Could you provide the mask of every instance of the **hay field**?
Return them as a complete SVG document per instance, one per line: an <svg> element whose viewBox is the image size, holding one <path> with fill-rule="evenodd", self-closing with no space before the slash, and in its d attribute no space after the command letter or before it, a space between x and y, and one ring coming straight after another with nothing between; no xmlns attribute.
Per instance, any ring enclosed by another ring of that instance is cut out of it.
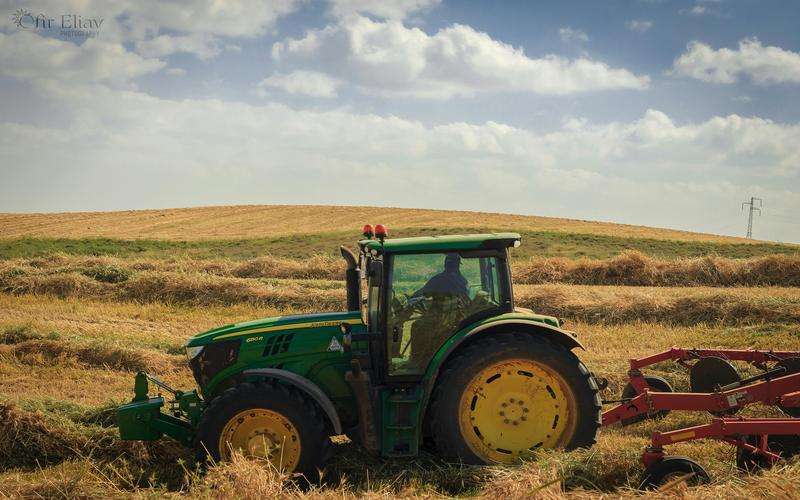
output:
<svg viewBox="0 0 800 500"><path fill-rule="evenodd" d="M131 398L134 371L148 368L179 388L194 386L180 347L190 335L221 324L291 312L337 310L345 303L339 261L327 253L301 258L258 239L263 255L209 251L201 255L176 254L168 245L164 251L121 253L117 244L98 248L93 238L100 236L127 242L140 231L169 245L195 236L247 241L312 223L330 211L324 228L344 231L312 241L347 244L354 238L347 216L362 221L365 209L330 207L225 207L227 218L217 208L104 214L0 215L5 247L0 248L0 497L134 497L267 498L443 497L452 496L576 498L634 496L642 473L639 457L652 431L707 422L707 414L672 414L663 421L603 429L598 444L589 450L544 452L533 462L513 467L464 467L424 454L415 460L380 460L367 457L344 438L337 438L335 455L321 484L304 491L246 460L218 466L203 474L194 469L190 453L168 439L149 444L120 442L113 426L114 406ZM608 399L620 394L628 359L673 346L800 349L800 258L790 245L733 258L712 250L760 244L703 235L552 219L526 217L527 228L561 233L578 246L586 234L612 236L596 259L579 254L519 256L512 262L519 305L568 319L568 328L578 331L588 350L578 354L594 372L609 378ZM711 498L791 498L800 487L800 464L792 463L752 476L737 472L729 445L700 441L674 447L669 453L689 455L704 464L715 482L699 489L677 484L656 496ZM443 212L408 211L397 220L435 227ZM672 364L652 370L683 390L689 379ZM631 243L644 239L667 242L655 251L630 252ZM468 227L473 214L451 222L454 229ZM695 244L689 257L676 242ZM50 243L63 237L75 251ZM746 413L764 415L774 410L754 407Z"/></svg>
<svg viewBox="0 0 800 500"><path fill-rule="evenodd" d="M46 214L0 214L0 233L5 237L30 236L76 238L99 237L129 239L133 238L190 239L258 238L279 235L356 230L366 223L383 223L392 228L470 228L489 227L522 231L546 231L694 241L749 242L745 239L631 225L547 217L478 212L355 206L248 205L109 212L81 212Z"/></svg>

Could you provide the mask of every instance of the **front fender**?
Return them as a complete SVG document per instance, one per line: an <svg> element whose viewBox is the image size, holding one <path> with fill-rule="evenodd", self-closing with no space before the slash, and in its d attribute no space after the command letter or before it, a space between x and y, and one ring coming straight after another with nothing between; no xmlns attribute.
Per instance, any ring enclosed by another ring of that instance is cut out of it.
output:
<svg viewBox="0 0 800 500"><path fill-rule="evenodd" d="M312 381L300 375L286 370L271 368L262 368L258 369L251 369L243 371L244 375L249 377L273 379L287 383L302 391L314 400L325 413L336 436L343 433L342 425L338 414L333 404L328 396Z"/></svg>

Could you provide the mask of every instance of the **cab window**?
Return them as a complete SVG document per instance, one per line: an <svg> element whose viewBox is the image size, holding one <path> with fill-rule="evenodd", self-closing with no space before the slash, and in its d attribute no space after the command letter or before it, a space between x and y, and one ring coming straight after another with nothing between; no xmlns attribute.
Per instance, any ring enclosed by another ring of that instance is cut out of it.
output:
<svg viewBox="0 0 800 500"><path fill-rule="evenodd" d="M453 252L443 253L397 255L393 256L390 290L390 305L387 317L387 346L390 362L389 375L418 375L424 373L431 358L446 339L456 332L463 321L469 318L479 318L482 313L496 312L502 302L498 258L494 256L473 256Z"/></svg>

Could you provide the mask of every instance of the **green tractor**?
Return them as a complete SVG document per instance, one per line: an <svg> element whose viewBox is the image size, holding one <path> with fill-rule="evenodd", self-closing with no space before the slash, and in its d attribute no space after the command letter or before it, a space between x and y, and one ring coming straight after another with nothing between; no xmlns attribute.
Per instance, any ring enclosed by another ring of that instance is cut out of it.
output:
<svg viewBox="0 0 800 500"><path fill-rule="evenodd" d="M174 390L150 374L138 373L132 402L118 408L118 424L122 440L155 440L167 435L196 450L199 459L228 460L234 452L268 461L282 471L312 475L323 467L332 449L330 437L345 434L371 454L387 457L415 457L424 444L449 459L472 464L511 463L534 453L538 448L573 448L593 445L600 422L601 402L596 381L571 350L582 346L573 333L562 329L562 321L515 306L507 251L521 243L520 234L505 233L386 239L386 228L365 226L357 257L343 246L341 252L346 264L347 312L274 317L224 326L193 336L186 345L188 361L198 387L191 391ZM157 396L148 395L150 382L160 388ZM168 402L161 394L162 390L172 396Z"/></svg>

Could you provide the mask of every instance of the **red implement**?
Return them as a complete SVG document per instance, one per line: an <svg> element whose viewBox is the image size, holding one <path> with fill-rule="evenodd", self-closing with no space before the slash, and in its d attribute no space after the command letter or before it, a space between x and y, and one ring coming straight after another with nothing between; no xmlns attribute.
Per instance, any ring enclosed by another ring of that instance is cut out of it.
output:
<svg viewBox="0 0 800 500"><path fill-rule="evenodd" d="M791 415L797 415L800 410L800 352L716 349L685 349L675 347L666 351L642 358L630 360L629 383L622 400L617 405L602 414L603 426L621 422L625 424L674 411L707 411L716 415L728 415L749 404L758 403L779 407ZM698 464L685 457L667 457L663 447L676 443L699 439L715 439L729 443L737 448L737 463L743 468L767 466L800 452L800 419L788 418L745 418L728 417L714 419L707 424L664 432L653 432L652 445L645 450L642 459L648 472L642 487L655 487L662 481L684 472L698 480L708 480L708 475ZM659 377L645 377L640 369L665 361L674 361L689 369L693 377L692 385L713 388L713 392L661 392L647 383ZM746 362L761 370L759 374L742 379L730 361Z"/></svg>

